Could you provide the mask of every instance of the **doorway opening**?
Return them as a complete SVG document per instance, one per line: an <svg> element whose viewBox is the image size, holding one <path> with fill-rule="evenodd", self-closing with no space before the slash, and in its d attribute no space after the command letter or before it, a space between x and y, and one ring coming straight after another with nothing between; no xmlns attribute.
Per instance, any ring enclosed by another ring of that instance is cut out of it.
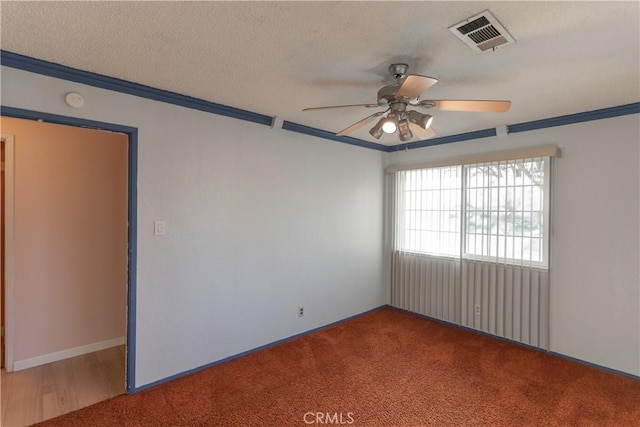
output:
<svg viewBox="0 0 640 427"><path fill-rule="evenodd" d="M126 332L125 337L126 349L125 364L126 368L125 379L125 389L127 393L135 392L135 323L136 295L137 201L137 129L132 127L88 120L8 107L2 107L1 112L2 117L8 117L76 127L86 128L124 134L127 140L127 158L126 173L127 177L126 223ZM2 270L4 284L0 302L2 309L2 320L4 332L3 342L6 346L3 361L8 371L13 371L14 363L13 345L15 336L12 301L15 292L12 274L13 264L12 253L13 249L12 234L13 225L7 223L13 220L6 215L13 208L7 204L2 213L2 224L7 225L2 236L3 243L7 243L1 257L5 261ZM12 165L12 152L6 142L8 138L3 137L7 169L7 173ZM2 178L3 193L6 201L8 187L13 184L12 177L8 174Z"/></svg>

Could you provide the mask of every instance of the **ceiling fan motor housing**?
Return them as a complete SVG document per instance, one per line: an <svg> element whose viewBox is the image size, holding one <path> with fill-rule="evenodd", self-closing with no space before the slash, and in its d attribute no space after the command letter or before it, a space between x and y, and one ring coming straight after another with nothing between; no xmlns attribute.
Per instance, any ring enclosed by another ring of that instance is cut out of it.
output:
<svg viewBox="0 0 640 427"><path fill-rule="evenodd" d="M391 64L388 69L389 72L394 79L396 79L396 83L391 85L386 86L382 88L378 91L377 101L379 106L386 105L395 100L397 100L395 95L404 81L407 75L408 65L403 63L398 63L396 64Z"/></svg>
<svg viewBox="0 0 640 427"><path fill-rule="evenodd" d="M395 100L395 95L402 84L392 84L394 85L389 85L381 88L378 92L377 97L377 101L379 105L388 105L391 101Z"/></svg>

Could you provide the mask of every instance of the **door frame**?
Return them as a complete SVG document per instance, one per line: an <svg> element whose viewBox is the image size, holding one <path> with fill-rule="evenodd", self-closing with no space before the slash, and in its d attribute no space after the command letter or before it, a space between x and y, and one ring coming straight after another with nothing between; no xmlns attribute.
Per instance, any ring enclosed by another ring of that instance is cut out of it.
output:
<svg viewBox="0 0 640 427"><path fill-rule="evenodd" d="M137 174L138 152L138 129L134 127L90 120L4 106L0 106L0 116L45 122L49 123L122 133L128 135L128 225L127 238L128 242L127 281L127 322L126 345L126 393L132 393L136 391L135 383L136 339L136 307L137 249ZM5 222L5 302L5 326L7 330L5 336L6 366L9 373L9 365L13 371L13 309L12 305L14 285L13 268L13 204L9 213L7 202L5 208L5 221L11 218L11 223ZM9 164L13 175L13 156L8 160L14 153L14 146L9 150L6 143L6 171L9 172ZM13 177L6 173L5 189L10 179L13 187ZM5 191L6 202L11 197L13 203L13 190L10 195Z"/></svg>
<svg viewBox="0 0 640 427"><path fill-rule="evenodd" d="M4 178L3 182L4 200L4 212L2 212L2 219L4 223L4 251L2 255L4 258L4 284L5 288L3 304L4 323L5 331L4 337L5 343L4 364L7 372L13 372L13 346L7 344L13 341L13 296L14 270L13 253L14 209L13 210L14 198L14 135L6 133L2 133L0 137L4 143Z"/></svg>

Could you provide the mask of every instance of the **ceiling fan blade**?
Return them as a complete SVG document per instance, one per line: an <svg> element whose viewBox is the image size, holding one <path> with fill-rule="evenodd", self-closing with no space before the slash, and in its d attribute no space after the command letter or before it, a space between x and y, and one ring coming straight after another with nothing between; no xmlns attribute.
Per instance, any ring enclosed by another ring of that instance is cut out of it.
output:
<svg viewBox="0 0 640 427"><path fill-rule="evenodd" d="M509 110L511 105L511 101L503 100L422 100L419 105L434 105L440 109L446 111L486 112L505 112Z"/></svg>
<svg viewBox="0 0 640 427"><path fill-rule="evenodd" d="M426 90L435 84L438 80L434 78L426 76L417 75L409 74L396 93L396 97L400 98L403 97L410 98L408 99L416 98Z"/></svg>
<svg viewBox="0 0 640 427"><path fill-rule="evenodd" d="M386 113L388 110L380 112L377 112L357 122L337 133L335 135L340 136L346 135L352 132L370 122L374 119Z"/></svg>
<svg viewBox="0 0 640 427"><path fill-rule="evenodd" d="M314 111L318 110L335 109L342 108L361 107L372 108L376 107L380 107L380 105L376 104L354 104L350 105L341 105L333 106L313 107L305 108L301 111Z"/></svg>
<svg viewBox="0 0 640 427"><path fill-rule="evenodd" d="M426 130L419 126L415 124L410 122L409 124L412 132L418 139L419 140L424 140L432 138L436 136L437 135L435 131L434 131L432 127L427 128Z"/></svg>

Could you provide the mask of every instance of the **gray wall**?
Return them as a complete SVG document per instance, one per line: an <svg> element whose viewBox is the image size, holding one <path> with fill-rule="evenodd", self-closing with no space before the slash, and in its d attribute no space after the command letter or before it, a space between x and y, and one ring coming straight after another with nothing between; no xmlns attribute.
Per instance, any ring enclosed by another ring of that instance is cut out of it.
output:
<svg viewBox="0 0 640 427"><path fill-rule="evenodd" d="M552 232L550 346L553 351L639 376L640 372L640 116L633 115L585 123L383 155L367 150L125 95L2 67L2 105L139 127L138 315L136 380L138 386L370 309L385 302L382 242L382 156L389 163L404 163L556 143L564 151L554 170ZM63 95L72 89L81 92L87 100L85 108L76 111L64 105ZM153 237L153 220L167 220L167 237ZM300 319L296 317L297 305L306 305L306 316Z"/></svg>
<svg viewBox="0 0 640 427"><path fill-rule="evenodd" d="M387 155L387 164L408 163L449 158L463 155L553 144L561 147L562 157L555 160L552 180L550 286L550 350L583 360L640 376L640 149L640 115L626 116L509 135L504 138L489 138L424 148Z"/></svg>
<svg viewBox="0 0 640 427"><path fill-rule="evenodd" d="M136 387L362 312L385 303L382 244L383 180L382 153L306 136L233 119L112 92L18 70L2 67L2 105L137 127L139 131L138 202L137 336ZM64 105L64 93L74 90L84 95L87 105L78 111ZM163 237L153 235L153 221L159 219L167 221L167 234ZM297 318L297 306L305 305L305 317Z"/></svg>

